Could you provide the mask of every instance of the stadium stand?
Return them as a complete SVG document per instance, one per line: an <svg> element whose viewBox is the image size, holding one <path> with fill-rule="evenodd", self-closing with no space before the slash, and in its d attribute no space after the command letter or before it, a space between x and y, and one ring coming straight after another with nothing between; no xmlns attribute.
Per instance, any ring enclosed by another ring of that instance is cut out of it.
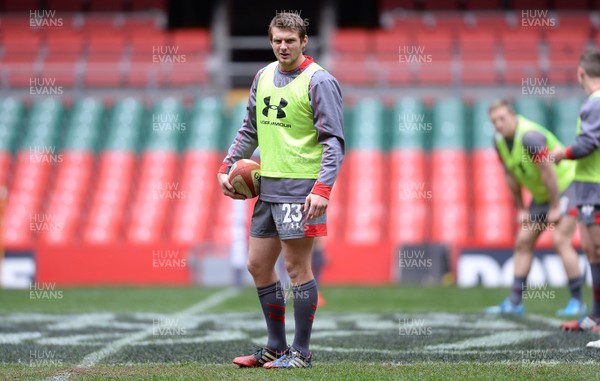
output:
<svg viewBox="0 0 600 381"><path fill-rule="evenodd" d="M419 14L401 15L393 18L388 28L374 30L352 28L335 30L332 43L335 59L333 72L347 84L357 86L371 86L375 83L393 85L411 84L444 86L459 82L468 85L486 86L503 84L520 85L523 78L545 76L555 85L576 84L572 67L576 64L578 53L593 42L598 27L591 14L560 11L547 16L552 23L556 22L556 28L529 28L522 25L519 11L503 13L472 13L470 17L445 15L437 13L424 16ZM521 8L524 4L515 4L515 9L540 9L536 8Z"/></svg>
<svg viewBox="0 0 600 381"><path fill-rule="evenodd" d="M41 243L48 245L172 244L186 246L209 240L218 245L230 245L233 201L220 195L213 173L245 115L245 100L226 105L222 96L173 97L178 90L211 88L216 81L209 67L215 44L208 28L167 30L159 13L141 13L127 18L122 15L142 5L138 2L118 1L49 1L49 8L67 12L60 29L30 28L22 10L34 9L36 1L10 2L3 10L22 13L0 19L0 87L6 94L34 91L24 98L4 94L0 99L0 182L9 184L5 244L9 250L30 249ZM508 2L449 1L437 2L386 0L379 7L390 10L380 28L334 28L325 61L348 95L345 113L348 152L328 209L330 239L360 246L385 241L396 245L429 242L497 247L513 245L514 211L492 143L493 130L487 118L487 106L492 98L520 90L527 79L546 81L546 87L569 89L576 85L574 70L577 55L585 46L600 45L597 20L591 12L562 10L567 2L515 1L503 12L486 12ZM574 141L574 123L581 100L571 92L559 99L522 94L514 99L517 111L550 128L565 144ZM559 25L553 29L528 29L520 25L520 9L539 6L557 7L550 15ZM35 233L29 222L53 217L63 228ZM121 97L106 96L116 89L132 90ZM165 1L147 2L150 8L164 9ZM390 89L385 97L373 96L373 89ZM59 92L36 98L39 88ZM172 91L168 96L147 92L158 89ZM405 94L403 90L423 90L425 95ZM486 96L465 97L467 89ZM546 236L540 244L549 247L552 241ZM78 91L61 98L60 91ZM98 93L93 96L78 96L91 90Z"/></svg>

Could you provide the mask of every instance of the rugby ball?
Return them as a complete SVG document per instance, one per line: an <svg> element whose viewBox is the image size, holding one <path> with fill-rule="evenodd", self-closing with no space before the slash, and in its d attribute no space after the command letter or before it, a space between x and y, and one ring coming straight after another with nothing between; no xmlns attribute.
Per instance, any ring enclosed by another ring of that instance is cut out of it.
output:
<svg viewBox="0 0 600 381"><path fill-rule="evenodd" d="M241 159L232 165L229 175L229 181L237 193L243 195L248 199L256 197L260 194L260 165L255 161L247 159Z"/></svg>

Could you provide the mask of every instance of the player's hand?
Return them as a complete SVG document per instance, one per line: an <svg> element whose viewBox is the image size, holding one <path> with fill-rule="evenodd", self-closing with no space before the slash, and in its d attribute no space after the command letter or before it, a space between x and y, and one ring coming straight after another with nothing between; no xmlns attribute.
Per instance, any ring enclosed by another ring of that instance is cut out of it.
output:
<svg viewBox="0 0 600 381"><path fill-rule="evenodd" d="M530 216L529 211L526 209L518 209L517 214L517 222L520 224L524 224L528 222L529 222Z"/></svg>
<svg viewBox="0 0 600 381"><path fill-rule="evenodd" d="M226 174L222 173L218 173L217 176L218 181L222 191L224 195L236 200L244 200L247 198L243 195L239 194L235 192L235 190L229 181L229 176Z"/></svg>
<svg viewBox="0 0 600 381"><path fill-rule="evenodd" d="M563 149L559 147L557 147L550 153L550 157L552 158L554 163L556 164L560 163L560 161L566 158L566 151Z"/></svg>
<svg viewBox="0 0 600 381"><path fill-rule="evenodd" d="M307 220L309 220L322 216L326 211L328 204L328 199L316 194L310 193L306 198L304 206L304 214L307 215Z"/></svg>
<svg viewBox="0 0 600 381"><path fill-rule="evenodd" d="M554 224L558 223L561 217L561 213L560 209L557 205L556 207L551 207L548 212L547 216L547 220L548 224Z"/></svg>

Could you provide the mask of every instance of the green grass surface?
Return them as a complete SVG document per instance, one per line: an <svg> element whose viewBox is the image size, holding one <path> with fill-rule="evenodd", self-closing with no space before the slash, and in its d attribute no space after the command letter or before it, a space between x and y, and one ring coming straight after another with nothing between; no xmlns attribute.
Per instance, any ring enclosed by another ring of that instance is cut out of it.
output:
<svg viewBox="0 0 600 381"><path fill-rule="evenodd" d="M44 299L33 297L30 290L0 290L0 313L15 312L57 313L105 311L110 312L140 312L144 311L163 312L172 312L177 311L205 298L214 293L216 289L192 287L151 287L147 288L125 287L87 288L56 287L54 291L61 291L62 298Z"/></svg>
<svg viewBox="0 0 600 381"><path fill-rule="evenodd" d="M69 380L517 380L581 380L600 379L599 350L584 347L588 341L600 339L599 334L559 332L555 311L564 306L568 298L567 289L549 289L547 294L525 302L527 313L525 317L489 317L482 314L483 308L501 301L508 293L508 289L404 286L366 287L322 287L328 305L317 311L312 343L314 367L308 370L237 369L231 362L233 357L250 352L265 340L264 320L259 309L255 288L242 289L227 299L197 311L188 309L225 290L190 287L168 287L56 288L63 296L48 300L32 299L29 290L0 290L0 380L39 380L66 373ZM80 366L87 356L108 349L109 353L90 367ZM293 339L293 303L289 303L287 317L288 342ZM158 321L171 326L172 331L156 330ZM123 338L130 340L115 349L113 345ZM586 289L584 295L588 301L590 292Z"/></svg>
<svg viewBox="0 0 600 381"><path fill-rule="evenodd" d="M551 364L539 365L479 364L473 363L455 364L419 363L395 365L385 364L358 364L342 363L321 365L317 368L288 371L283 370L239 369L226 365L216 365L204 366L197 364L167 365L138 365L117 367L101 365L90 369L81 370L73 374L69 379L76 381L102 381L106 380L133 381L162 380L229 380L250 381L317 380L327 381L338 380L390 381L397 380L429 380L433 381L446 380L450 381L459 380L471 381L530 380L598 380L599 365ZM3 367L5 380L36 380L58 374L56 369L38 369L35 373L14 367Z"/></svg>

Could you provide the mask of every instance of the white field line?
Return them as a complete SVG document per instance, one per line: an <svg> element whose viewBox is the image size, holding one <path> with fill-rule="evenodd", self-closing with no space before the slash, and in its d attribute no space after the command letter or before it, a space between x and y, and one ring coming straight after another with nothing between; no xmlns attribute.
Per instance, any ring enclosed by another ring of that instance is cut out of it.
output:
<svg viewBox="0 0 600 381"><path fill-rule="evenodd" d="M536 322L545 324L550 327L555 328L560 333L560 326L563 322L576 319L572 317L567 317L562 320L555 318L548 317L539 315L525 314L523 317L531 322Z"/></svg>
<svg viewBox="0 0 600 381"><path fill-rule="evenodd" d="M117 352L126 346L130 345L147 337L153 335L154 327L151 326L141 331L135 332L108 344L100 349L84 357L80 363L71 370L49 378L48 380L55 381L65 381L69 379L74 369L79 369L88 368L92 367L107 357ZM174 314L172 318L183 320L188 317L201 313L212 307L220 304L226 300L231 298L239 294L239 290L235 289L227 289L212 295L202 301Z"/></svg>
<svg viewBox="0 0 600 381"><path fill-rule="evenodd" d="M524 352L521 350L513 350L509 349L505 350L489 350L485 349L473 350L465 350L457 351L453 349L426 350L420 349L422 348L411 350L393 350L369 348L357 348L331 347L312 344L310 345L311 350L327 352L344 353L373 353L389 355L408 355L417 353L432 354L467 355L484 355L507 354ZM581 350L581 348L554 348L551 352L566 353L577 352ZM527 352L543 352L543 350L527 350ZM465 363L470 363L469 361L465 361ZM494 362L485 362L486 364ZM502 362L495 362L498 363L504 363Z"/></svg>

